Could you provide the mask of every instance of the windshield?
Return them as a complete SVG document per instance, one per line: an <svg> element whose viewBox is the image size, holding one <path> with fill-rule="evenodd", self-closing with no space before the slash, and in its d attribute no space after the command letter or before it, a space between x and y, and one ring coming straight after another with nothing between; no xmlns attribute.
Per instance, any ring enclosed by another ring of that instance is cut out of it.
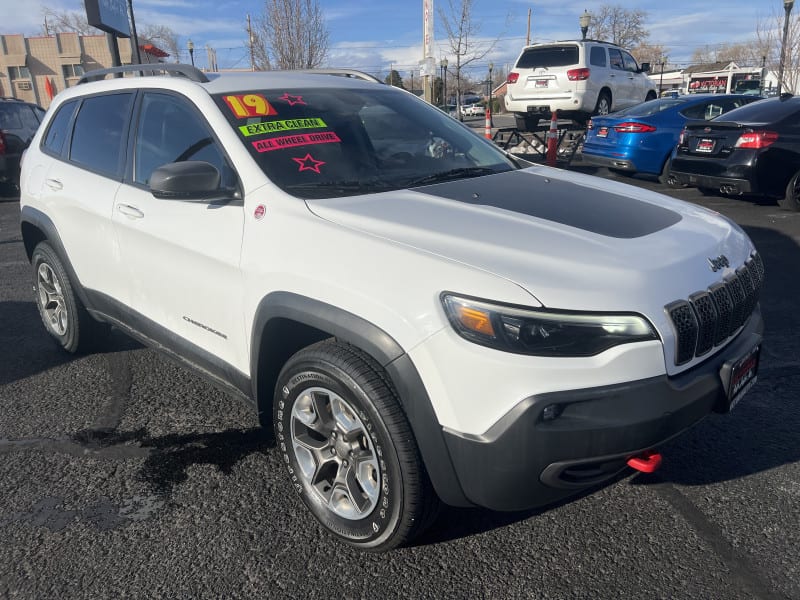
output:
<svg viewBox="0 0 800 600"><path fill-rule="evenodd" d="M776 99L760 100L739 108L735 109L716 119L720 121L733 121L743 123L775 123L800 112L800 103L795 101Z"/></svg>
<svg viewBox="0 0 800 600"><path fill-rule="evenodd" d="M493 145L447 115L408 93L377 84L370 88L318 88L255 90L215 96L215 100L264 173L283 190L301 198L323 198L393 190L443 181L496 173L517 168L514 162Z"/></svg>

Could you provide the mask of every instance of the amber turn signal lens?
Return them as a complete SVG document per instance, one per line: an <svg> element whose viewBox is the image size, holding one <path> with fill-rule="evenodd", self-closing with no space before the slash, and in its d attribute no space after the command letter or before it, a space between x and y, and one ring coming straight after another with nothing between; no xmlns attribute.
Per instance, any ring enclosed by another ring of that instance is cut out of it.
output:
<svg viewBox="0 0 800 600"><path fill-rule="evenodd" d="M490 316L488 312L465 306L459 304L456 308L458 319L465 328L484 335L493 337L495 333L491 323Z"/></svg>

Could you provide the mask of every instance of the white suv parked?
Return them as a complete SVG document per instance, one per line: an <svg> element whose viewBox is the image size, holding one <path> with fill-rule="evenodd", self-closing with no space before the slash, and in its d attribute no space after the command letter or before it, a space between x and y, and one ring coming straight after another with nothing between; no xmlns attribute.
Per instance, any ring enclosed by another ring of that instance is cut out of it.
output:
<svg viewBox="0 0 800 600"><path fill-rule="evenodd" d="M367 550L385 550L409 539L429 525L439 503L515 511L547 504L611 479L628 465L651 470L658 463L651 450L715 410L727 412L755 381L762 328L758 298L764 274L762 261L744 231L716 213L627 185L541 166L525 167L471 130L409 93L373 80L281 71L208 76L187 65L145 65L94 72L55 98L22 163L21 231L31 264L36 303L47 331L67 352L85 351L112 325L177 359L251 404L274 433L291 485L320 523L336 537ZM182 76L146 76L90 81L110 72L157 69Z"/></svg>
<svg viewBox="0 0 800 600"><path fill-rule="evenodd" d="M525 131L534 130L542 118L549 119L553 111L558 111L558 116L583 121L593 114L605 114L656 98L656 87L646 74L649 70L649 63L643 63L641 68L630 53L615 44L591 40L579 40L536 44L524 48L507 78L506 109L515 114L518 129Z"/></svg>

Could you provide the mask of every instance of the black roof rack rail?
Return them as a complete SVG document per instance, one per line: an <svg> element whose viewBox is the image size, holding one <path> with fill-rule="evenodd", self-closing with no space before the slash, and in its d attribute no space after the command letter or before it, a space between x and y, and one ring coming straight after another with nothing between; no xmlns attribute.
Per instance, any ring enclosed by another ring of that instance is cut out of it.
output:
<svg viewBox="0 0 800 600"><path fill-rule="evenodd" d="M304 69L294 70L294 72L312 74L325 74L359 79L376 83L385 84L380 79L370 74L358 70L348 69L327 68L325 69Z"/></svg>
<svg viewBox="0 0 800 600"><path fill-rule="evenodd" d="M87 72L79 79L78 84L81 84L104 79L108 74L125 73L139 73L139 76L151 76L163 74L168 74L174 76L181 76L198 83L207 83L209 80L204 73L192 65L165 63L147 63L149 64L129 65L95 70Z"/></svg>

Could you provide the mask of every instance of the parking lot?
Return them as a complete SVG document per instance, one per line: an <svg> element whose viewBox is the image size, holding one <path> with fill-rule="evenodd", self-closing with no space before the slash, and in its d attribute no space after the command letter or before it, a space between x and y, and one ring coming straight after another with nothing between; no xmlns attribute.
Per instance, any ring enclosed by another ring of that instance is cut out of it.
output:
<svg viewBox="0 0 800 600"><path fill-rule="evenodd" d="M315 524L287 483L279 454L259 430L250 409L158 354L116 333L102 353L72 358L58 350L45 333L32 300L30 272L19 233L18 202L0 202L0 557L0 598L238 597L245 598L800 598L800 394L800 214L785 212L772 203L700 195L693 189L670 190L646 179L617 177L602 169L581 169L701 204L733 219L749 233L764 258L767 274L762 300L766 331L758 383L729 416L714 415L663 447L664 465L655 475L628 475L585 496L544 510L513 513L445 508L435 526L412 546L383 555L362 554L336 543Z"/></svg>

